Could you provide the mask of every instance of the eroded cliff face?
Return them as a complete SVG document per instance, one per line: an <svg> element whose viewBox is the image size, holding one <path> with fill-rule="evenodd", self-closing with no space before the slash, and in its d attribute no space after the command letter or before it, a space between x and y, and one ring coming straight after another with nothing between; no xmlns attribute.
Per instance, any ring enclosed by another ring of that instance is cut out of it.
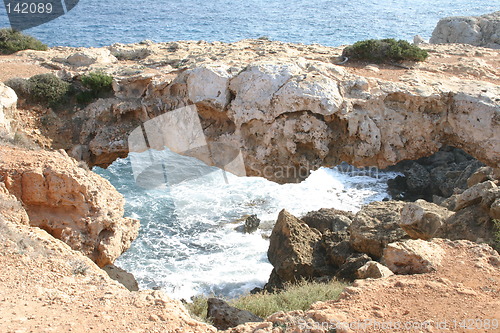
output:
<svg viewBox="0 0 500 333"><path fill-rule="evenodd" d="M69 157L64 151L54 152L25 150L0 146L0 193L7 198L14 196L23 204L22 210L16 208L15 202L9 206L11 210L2 209L2 214L12 216L19 223L28 224L27 218L23 215L24 209L29 217L29 224L44 229L76 250L80 251L102 267L111 263L128 248L137 235L140 221L124 217L124 199L109 182L97 175L79 166L77 161Z"/></svg>
<svg viewBox="0 0 500 333"><path fill-rule="evenodd" d="M406 68L388 65L377 66L361 63L337 64L342 49L312 45L308 46L258 40L229 43L184 42L155 44L113 45L106 50L58 48L45 52L26 51L17 56L58 69L59 76L74 80L88 71L103 70L114 75L115 97L99 100L68 116L49 114L54 123L62 124L58 135L66 138L59 146L77 158L89 161L91 165L106 166L118 157L126 156L129 152L128 135L142 123L172 110L188 105L196 104L204 134L208 141L232 146L242 151L247 175L257 175L279 182L295 182L305 178L309 171L319 167L336 165L342 161L358 166L386 167L407 159L411 160L430 155L445 145L459 147L490 166L500 167L500 100L499 51L464 45L426 45L431 57L423 63L408 63ZM74 63L75 54L79 55L81 62Z"/></svg>

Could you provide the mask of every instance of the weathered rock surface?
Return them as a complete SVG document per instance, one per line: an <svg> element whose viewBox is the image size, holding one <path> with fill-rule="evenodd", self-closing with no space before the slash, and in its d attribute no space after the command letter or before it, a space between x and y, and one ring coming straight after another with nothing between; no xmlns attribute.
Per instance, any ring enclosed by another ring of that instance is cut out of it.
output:
<svg viewBox="0 0 500 333"><path fill-rule="evenodd" d="M447 209L438 205L421 200L418 200L414 203L408 203L402 208L401 215L400 226L409 236L415 239L422 239L427 240L432 238L438 229L440 229L443 224L453 213Z"/></svg>
<svg viewBox="0 0 500 333"><path fill-rule="evenodd" d="M137 220L123 217L124 211L124 199L113 187L109 182L97 175L79 166L77 161L71 158L64 152L31 151L6 147L0 147L0 176L9 192L22 202L28 214L30 224L41 228L47 231L57 238L62 240L76 250L80 251L96 262L101 267L111 263L128 248L137 235L139 224Z"/></svg>
<svg viewBox="0 0 500 333"><path fill-rule="evenodd" d="M226 333L275 333L278 326L287 327L287 331L299 333L318 332L326 333L334 331L345 333L360 333L387 332L387 327L371 325L349 327L349 323L364 323L369 317L380 323L398 322L403 323L411 317L411 322L423 323L431 318L455 318L459 321L478 316L496 317L500 310L497 291L500 286L500 255L488 245L475 243L468 241L450 241L437 239L431 242L442 250L442 260L436 270L428 273L409 275L394 275L381 279L356 280L351 287L346 287L339 299L316 303L304 311L279 312L269 316L264 323L248 323L229 330ZM432 331L441 331L430 323L425 330ZM466 333L468 329L457 329L456 332Z"/></svg>
<svg viewBox="0 0 500 333"><path fill-rule="evenodd" d="M359 252L366 253L376 259L381 257L384 249L388 244L408 237L404 231L399 225L401 211L405 204L404 202L394 201L387 201L385 202L373 202L365 206L358 212L349 228L350 234L350 243L353 249Z"/></svg>
<svg viewBox="0 0 500 333"><path fill-rule="evenodd" d="M459 195L457 196L455 210L457 211L468 206L479 203L487 191L491 189L496 189L497 187L495 183L491 181L487 181L475 185L471 187Z"/></svg>
<svg viewBox="0 0 500 333"><path fill-rule="evenodd" d="M301 218L309 227L314 228L318 230L323 234L326 230L337 233L342 232L346 232L354 217L354 213L332 209L322 208L321 210L309 212Z"/></svg>
<svg viewBox="0 0 500 333"><path fill-rule="evenodd" d="M117 282L113 280L91 260L78 251L74 251L66 244L39 228L4 221L0 219L0 281L1 309L0 324L4 332L44 331L84 333L90 330L97 332L173 332L200 333L217 332L214 327L194 320L179 301L171 299L161 291L146 290L138 292L131 292Z"/></svg>
<svg viewBox="0 0 500 333"><path fill-rule="evenodd" d="M268 258L270 262L274 267L275 274L284 282L294 282L301 279L314 276L315 257L314 252L321 237L320 232L315 229L309 227L304 223L283 209L279 215L270 238L270 243L268 251Z"/></svg>
<svg viewBox="0 0 500 333"><path fill-rule="evenodd" d="M377 262L373 261L369 261L364 265L360 268L359 268L357 272L357 276L361 279L365 279L370 278L374 279L383 278L390 276L394 274L390 269L383 265Z"/></svg>
<svg viewBox="0 0 500 333"><path fill-rule="evenodd" d="M207 317L213 324L216 328L220 330L224 330L249 322L261 322L264 320L248 311L238 309L229 305L223 300L215 298L209 298L207 301L208 304Z"/></svg>
<svg viewBox="0 0 500 333"><path fill-rule="evenodd" d="M8 138L12 136L11 120L16 108L17 96L15 92L9 87L0 82L0 138Z"/></svg>
<svg viewBox="0 0 500 333"><path fill-rule="evenodd" d="M498 11L493 13L476 17L449 17L441 19L438 23L432 34L430 42L435 44L444 43L461 43L497 49L500 49L500 11Z"/></svg>
<svg viewBox="0 0 500 333"><path fill-rule="evenodd" d="M9 193L3 182L0 182L0 221L8 221L12 223L20 224L25 225L29 225L29 218L25 210L22 205L15 196Z"/></svg>
<svg viewBox="0 0 500 333"><path fill-rule="evenodd" d="M119 282L129 290L132 291L138 291L139 287L134 275L130 273L119 267L112 264L108 264L102 268L109 276L112 279Z"/></svg>
<svg viewBox="0 0 500 333"><path fill-rule="evenodd" d="M410 65L410 69L395 68L388 65L381 66L379 72L370 71L356 65L341 66L334 63L343 50L315 45L309 46L259 40L248 40L235 43L178 42L155 44L112 45L109 49L122 60L111 64L109 59L95 62L87 67L75 67L59 61L83 50L79 49L59 48L44 52L24 51L17 55L16 61L52 64L77 80L79 75L99 68L115 76L115 97L93 103L71 115L56 115L62 123L72 124L64 127L64 131L50 131L54 143L93 165L106 165L129 152L128 135L142 123L177 108L193 104L197 106L204 133L210 142L228 144L242 152L247 174L262 176L281 183L299 181L307 176L309 171L323 165L336 165L342 161L359 166L387 167L403 160L414 160L437 151L443 146L455 146L464 150L490 166L499 166L500 156L499 140L500 126L498 121L500 88L497 61L499 51L464 45L425 45L431 55L426 62Z"/></svg>
<svg viewBox="0 0 500 333"><path fill-rule="evenodd" d="M406 240L406 241L391 243L384 249L384 253L382 259L382 263L386 266L393 272L397 274L418 274L431 272L436 270L441 263L441 261L444 255L444 251L439 244L422 240Z"/></svg>

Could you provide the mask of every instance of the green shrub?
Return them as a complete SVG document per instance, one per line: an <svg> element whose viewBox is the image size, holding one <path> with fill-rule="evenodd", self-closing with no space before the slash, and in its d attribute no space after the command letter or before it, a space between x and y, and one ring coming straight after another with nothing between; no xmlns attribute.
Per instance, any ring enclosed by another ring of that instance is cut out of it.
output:
<svg viewBox="0 0 500 333"><path fill-rule="evenodd" d="M494 249L500 253L500 220L495 219L493 220L494 228L494 240L492 246Z"/></svg>
<svg viewBox="0 0 500 333"><path fill-rule="evenodd" d="M343 283L335 280L328 283L320 283L303 281L297 284L292 284L286 285L284 290L276 293L263 292L263 293L245 295L229 301L230 305L240 309L249 311L260 317L265 318L274 313L280 311L307 310L314 302L337 299L340 294L347 285ZM192 303L188 303L186 306L192 315L206 321L207 303L207 298L199 296L194 298Z"/></svg>
<svg viewBox="0 0 500 333"><path fill-rule="evenodd" d="M87 75L82 76L81 81L84 87L88 88L97 95L108 92L112 91L112 85L113 77L105 73L101 72L92 72Z"/></svg>
<svg viewBox="0 0 500 333"><path fill-rule="evenodd" d="M26 35L19 31L3 28L5 29L0 29L0 54L11 54L19 51L28 49L45 51L48 47L40 41L30 36Z"/></svg>
<svg viewBox="0 0 500 333"><path fill-rule="evenodd" d="M23 78L13 78L6 81L5 84L11 88L15 91L18 97L23 97L25 98L29 96L30 92L30 84L28 80Z"/></svg>
<svg viewBox="0 0 500 333"><path fill-rule="evenodd" d="M428 56L427 51L421 49L404 40L386 39L378 40L372 39L370 40L359 41L350 46L346 47L343 51L343 56L355 60L365 60L375 62L389 62L406 60L417 61L424 61Z"/></svg>
<svg viewBox="0 0 500 333"><path fill-rule="evenodd" d="M33 102L46 103L51 106L57 105L63 101L66 98L70 88L70 84L64 81L52 74L48 73L49 74L41 74L33 76L29 80L29 86L30 98Z"/></svg>

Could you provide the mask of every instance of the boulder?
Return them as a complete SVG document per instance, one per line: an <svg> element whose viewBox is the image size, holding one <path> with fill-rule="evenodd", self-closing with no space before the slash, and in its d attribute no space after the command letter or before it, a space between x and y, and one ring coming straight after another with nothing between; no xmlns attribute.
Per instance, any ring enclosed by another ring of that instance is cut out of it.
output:
<svg viewBox="0 0 500 333"><path fill-rule="evenodd" d="M309 212L304 216L300 219L303 221L310 227L319 230L322 234L327 230L334 232L346 232L354 217L354 213L334 209L332 208L322 208L321 210Z"/></svg>
<svg viewBox="0 0 500 333"><path fill-rule="evenodd" d="M84 49L78 52L76 52L68 56L64 61L70 65L76 67L89 66L95 64L110 64L115 63L118 61L115 56L113 56L109 50L100 48L102 49L88 48L90 49Z"/></svg>
<svg viewBox="0 0 500 333"><path fill-rule="evenodd" d="M216 298L209 298L207 301L208 304L207 317L216 328L220 330L225 330L249 322L261 322L264 320L248 311L238 309L229 305L223 300Z"/></svg>
<svg viewBox="0 0 500 333"><path fill-rule="evenodd" d="M489 214L492 219L500 220L500 199L496 199L491 206Z"/></svg>
<svg viewBox="0 0 500 333"><path fill-rule="evenodd" d="M401 227L411 238L418 239L418 238L426 240L432 238L435 233L453 213L445 208L432 203L427 202L424 200L418 200L414 203L407 203L403 208L401 212L401 219L399 223Z"/></svg>
<svg viewBox="0 0 500 333"><path fill-rule="evenodd" d="M12 136L12 132L11 119L13 118L17 103L17 96L15 92L11 88L0 82L0 138L9 138Z"/></svg>
<svg viewBox="0 0 500 333"><path fill-rule="evenodd" d="M69 157L65 151L30 151L22 149L2 146L0 150L0 178L4 180L5 186L24 206L29 217L30 225L42 228L74 249L82 252L94 261L101 267L111 263L130 247L131 243L137 236L139 227L139 221L124 216L124 199L109 182L87 169L81 167L77 161Z"/></svg>
<svg viewBox="0 0 500 333"><path fill-rule="evenodd" d="M285 210L282 210L279 215L270 237L270 243L268 251L268 258L270 262L274 267L276 275L283 281L295 281L309 277L314 276L315 266L315 251L321 238L321 234L318 230L311 228L305 223L289 213Z"/></svg>
<svg viewBox="0 0 500 333"><path fill-rule="evenodd" d="M112 279L119 282L129 290L132 291L138 291L139 287L137 281L132 273L130 273L123 269L119 267L112 264L108 264L102 268L109 276Z"/></svg>
<svg viewBox="0 0 500 333"><path fill-rule="evenodd" d="M441 246L435 243L422 240L406 240L404 241L391 243L384 249L384 253L381 262L393 272L397 274L415 274L426 273L434 271L438 268L445 253Z"/></svg>
<svg viewBox="0 0 500 333"><path fill-rule="evenodd" d="M8 221L16 224L29 225L29 218L25 210L22 205L15 196L9 193L3 182L0 182L0 222Z"/></svg>
<svg viewBox="0 0 500 333"><path fill-rule="evenodd" d="M430 175L426 168L418 163L413 163L411 167L405 171L406 180L409 191L413 193L418 193L426 191L430 185Z"/></svg>
<svg viewBox="0 0 500 333"><path fill-rule="evenodd" d="M357 275L357 271L362 267L368 262L373 260L367 255L360 253L354 253L349 257L348 257L344 263L340 267L335 274L335 278L348 281L353 281L358 278Z"/></svg>
<svg viewBox="0 0 500 333"><path fill-rule="evenodd" d="M459 195L457 196L455 210L457 211L468 206L479 203L484 195L488 190L497 188L496 184L491 181L487 181L482 183L477 184L471 187Z"/></svg>
<svg viewBox="0 0 500 333"><path fill-rule="evenodd" d="M430 43L436 44L443 43L459 43L492 48L496 49L500 49L500 11L498 11L493 13L475 17L471 16L465 17L449 17L441 19L438 23L432 34L430 41Z"/></svg>
<svg viewBox="0 0 500 333"><path fill-rule="evenodd" d="M394 274L390 269L383 265L375 261L370 261L357 270L357 277L360 279L364 279L371 278L375 279L388 277L389 276L394 275Z"/></svg>
<svg viewBox="0 0 500 333"><path fill-rule="evenodd" d="M475 242L492 242L494 239L494 235L493 224L487 210L485 210L478 204L476 204L462 209L450 216L436 232L434 235L435 238L443 238L453 240L467 240Z"/></svg>
<svg viewBox="0 0 500 333"><path fill-rule="evenodd" d="M347 237L343 240L334 239L334 240L323 237L321 244L325 251L325 258L328 263L333 266L337 267L341 267L346 261L354 252Z"/></svg>
<svg viewBox="0 0 500 333"><path fill-rule="evenodd" d="M467 179L467 185L469 188L480 183L484 182L488 180L494 180L494 170L492 167L486 166L487 167L482 167L480 168L473 174Z"/></svg>
<svg viewBox="0 0 500 333"><path fill-rule="evenodd" d="M387 244L404 239L408 237L403 229L399 225L401 211L405 204L404 202L394 201L387 201L383 202L373 202L363 207L356 215L352 223L349 227L350 237L350 244L354 250L362 253L366 253L376 259L380 258L383 254L383 250Z"/></svg>

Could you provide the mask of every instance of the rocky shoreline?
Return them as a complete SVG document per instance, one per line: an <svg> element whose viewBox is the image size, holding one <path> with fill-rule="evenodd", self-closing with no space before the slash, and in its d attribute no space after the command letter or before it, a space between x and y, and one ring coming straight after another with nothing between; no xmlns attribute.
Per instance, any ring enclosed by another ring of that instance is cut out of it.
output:
<svg viewBox="0 0 500 333"><path fill-rule="evenodd" d="M104 166L130 153L129 135L145 122L180 107L195 104L206 139L212 143L230 146L241 151L247 176L260 176L281 183L302 181L307 175L300 172L288 173L282 170L312 170L345 162L361 167L396 167L405 174L389 183L393 196L406 201L372 202L356 214L325 208L298 218L282 210L272 232L268 256L274 268L265 290L278 290L286 283L302 279L325 280L335 278L354 281L338 301L318 302L307 311L279 312L259 322L228 328L227 332L307 332L311 328L327 333L331 326L313 326L341 322L359 322L372 318L387 321L437 322L441 319L499 318L500 255L487 244L498 246L494 220L500 220L500 59L498 50L463 44L422 44L431 56L423 63L377 64L341 61L342 49L259 40L246 40L234 43L176 42L155 44L148 42L95 49L58 47L45 51L23 51L11 56L0 56L1 80L6 81L19 73L52 73L66 81L80 83L83 75L100 70L113 76L113 93L88 103L52 108L33 104L0 81L0 240L0 260L4 268L0 273L1 325L9 332L64 330L82 332L92 329L104 332L216 332L216 327L193 320L179 301L172 300L160 291L130 291L110 278L117 270L109 265L127 249L138 234L139 221L124 216L124 198L106 181L89 170L86 164ZM384 329L339 327L335 332L378 332ZM137 289L132 281L126 288Z"/></svg>

